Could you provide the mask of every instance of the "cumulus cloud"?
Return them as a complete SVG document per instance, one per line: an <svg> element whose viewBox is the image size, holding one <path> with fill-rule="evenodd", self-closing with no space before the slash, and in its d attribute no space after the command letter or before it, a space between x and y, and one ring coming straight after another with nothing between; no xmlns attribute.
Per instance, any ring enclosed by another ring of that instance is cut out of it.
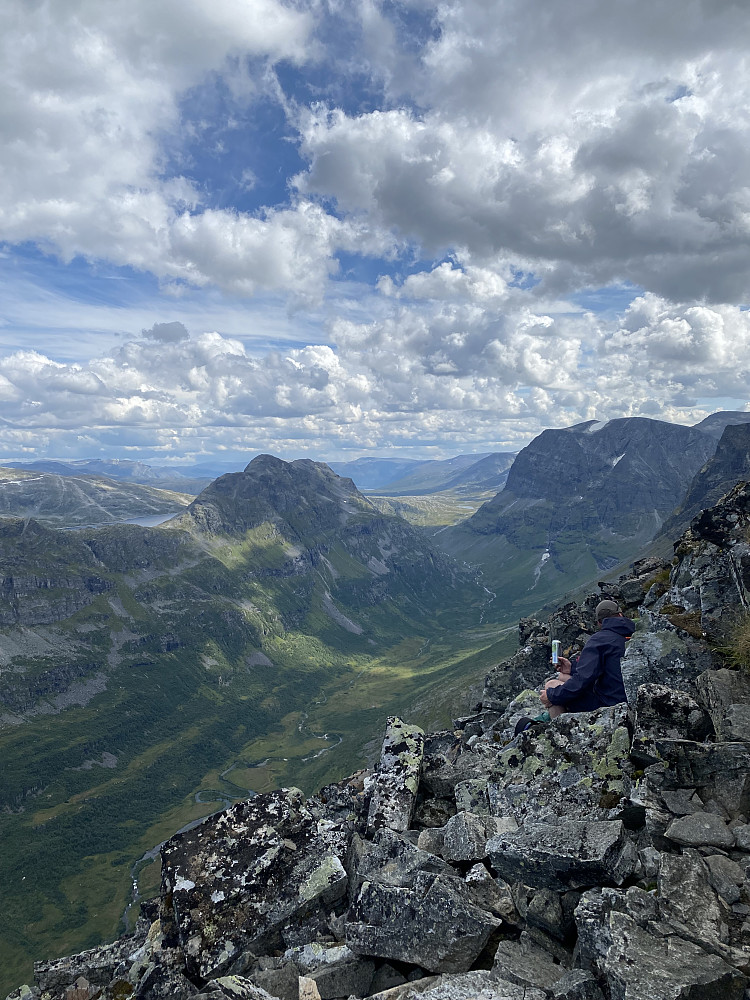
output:
<svg viewBox="0 0 750 1000"><path fill-rule="evenodd" d="M360 212L434 253L462 247L478 264L500 253L531 262L544 280L543 289L556 292L626 280L679 300L695 294L717 301L744 301L749 260L748 185L750 146L746 111L750 88L746 53L737 40L743 14L739 5L640 0L610 6L594 2L550 5L540 0L504 0L489 7L478 0L466 0L436 9L441 31L423 50L419 95L422 110L394 107L355 115L322 106L311 110L301 124L303 148L311 167L297 179L300 191L333 198L344 212Z"/></svg>
<svg viewBox="0 0 750 1000"><path fill-rule="evenodd" d="M750 314L735 306L675 305L650 293L635 300L619 319L605 321L591 313L530 310L520 289L488 300L479 281L476 298L468 298L462 286L453 300L434 293L430 300L393 298L389 316L370 322L338 318L331 328L332 343L249 354L241 341L214 333L188 335L180 322L163 323L84 365L59 363L33 351L16 352L0 360L0 452L11 456L29 448L28 435L36 434L36 447L80 454L83 446L98 453L109 447L147 449L150 456L269 450L291 456L307 453L330 459L348 451L434 446L442 455L456 447L482 450L519 448L547 426L565 426L588 419L640 415L695 423L727 399L747 399L750 384Z"/></svg>
<svg viewBox="0 0 750 1000"><path fill-rule="evenodd" d="M692 422L710 408L748 399L747 275L750 271L750 91L743 5L731 0L580 0L573 5L537 0L402 0L254 0L104 3L9 0L0 11L4 166L0 181L0 238L9 246L34 242L63 260L103 260L157 276L165 293L196 289L226 306L251 296L300 309L296 335L257 337L269 347L251 353L252 334L188 333L189 311L168 322L162 307L137 318L142 336L77 355L71 350L15 350L0 360L0 444L6 453L63 442L66 448L151 447L166 454L240 448L314 452L395 447L516 447L548 425L642 413ZM216 178L221 198L188 167L199 155L211 91L237 144L231 171ZM635 301L604 313L585 310L582 293L615 287L631 289ZM282 143L295 153L266 168L265 148ZM250 112L261 97L272 126ZM202 320L193 328L214 329L220 321Z"/></svg>
<svg viewBox="0 0 750 1000"><path fill-rule="evenodd" d="M103 259L154 273L161 278L213 284L243 292L265 287L292 289L307 259L318 278L325 277L330 248L325 236L311 241L307 206L293 207L279 217L240 216L232 210L203 212L203 192L184 176L166 173L165 143L176 143L181 123L180 98L214 72L229 82L247 72L248 61L304 61L313 25L311 12L279 0L230 1L151 4L143 0L121 5L102 5L86 0L72 0L64 5L10 0L0 12L0 46L4 69L0 100L5 153L0 186L0 238L12 243L32 240L68 260L78 255Z"/></svg>

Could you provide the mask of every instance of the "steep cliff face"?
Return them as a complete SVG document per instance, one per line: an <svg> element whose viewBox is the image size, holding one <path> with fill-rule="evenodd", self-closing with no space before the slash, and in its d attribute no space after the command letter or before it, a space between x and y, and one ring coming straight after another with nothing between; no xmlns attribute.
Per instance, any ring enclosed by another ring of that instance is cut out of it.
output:
<svg viewBox="0 0 750 1000"><path fill-rule="evenodd" d="M727 623L747 615L750 574L750 484L741 484L715 508L701 515L677 544L675 562L638 563L611 591L639 621L621 665L630 703L536 723L516 735L516 722L540 708L537 689L511 690L502 677L537 686L549 671L549 640L560 637L568 654L586 642L599 593L559 609L548 621L522 620L517 654L490 672L478 711L431 735L391 718L377 767L325 787L307 800L297 789L284 789L237 804L164 844L159 902L148 906L135 936L70 958L36 964L35 985L11 993L13 1000L186 997L335 1000L352 996L394 1000L466 1000L479 996L501 1000L693 1000L743 1000L750 978L750 668L731 668L701 637L703 632L730 641Z"/></svg>
<svg viewBox="0 0 750 1000"><path fill-rule="evenodd" d="M697 473L689 486L684 500L664 525L661 533L671 537L685 529L700 510L712 507L739 482L750 480L750 422L726 426L717 445L716 452Z"/></svg>
<svg viewBox="0 0 750 1000"><path fill-rule="evenodd" d="M509 471L506 487L466 522L435 535L435 542L452 554L480 564L488 585L516 603L520 611L540 603L566 585L569 589L632 556L657 533L663 522L682 499L691 480L715 449L713 439L697 430L645 418L628 418L601 424L591 422L561 430L546 430L518 455Z"/></svg>

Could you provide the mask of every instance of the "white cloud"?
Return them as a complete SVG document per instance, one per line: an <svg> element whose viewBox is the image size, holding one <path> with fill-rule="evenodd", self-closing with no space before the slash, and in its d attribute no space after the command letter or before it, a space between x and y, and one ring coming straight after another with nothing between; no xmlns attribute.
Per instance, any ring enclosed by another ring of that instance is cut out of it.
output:
<svg viewBox="0 0 750 1000"><path fill-rule="evenodd" d="M718 301L742 301L747 292L746 275L750 259L750 128L746 112L750 91L746 51L737 39L743 17L739 5L640 0L612 6L594 2L550 5L542 0L504 0L490 6L475 0L438 7L441 33L424 51L420 96L422 112L391 107L356 116L319 106L302 121L303 149L312 167L297 179L301 192L334 198L343 211L361 214L436 253L460 247L478 264L500 254L532 263L551 291L629 280L679 300L697 294Z"/></svg>
<svg viewBox="0 0 750 1000"><path fill-rule="evenodd" d="M750 389L748 313L742 311L750 268L750 89L743 6L726 0L629 0L625 3L457 0L451 3L320 0L227 0L120 4L10 0L0 11L0 117L5 165L0 178L0 236L8 247L31 240L68 262L79 256L149 273L161 281L161 300L85 302L19 282L15 299L2 292L10 351L0 362L0 449L148 448L163 454L249 448L330 454L331 448L518 446L546 425L641 413L697 421L711 401L746 400ZM254 100L271 95L298 133L300 160L266 163L264 145L288 141L253 117ZM575 292L630 282L638 297L619 317L595 315L576 306ZM216 166L215 192L187 169L219 132L237 142L231 167ZM376 266L355 286L356 260L338 271L337 255L375 258ZM37 350L15 350L26 334ZM124 271L128 292L138 284Z"/></svg>
<svg viewBox="0 0 750 1000"><path fill-rule="evenodd" d="M307 205L270 220L225 211L201 212L202 192L182 176L164 176L164 139L178 136L180 125L179 99L189 87L200 84L209 72L221 73L229 82L243 73L246 59L303 61L313 24L311 13L276 0L229 0L151 3L142 0L116 5L79 0L58 4L9 0L0 13L0 51L5 72L0 97L4 152L0 189L0 238L12 243L34 240L69 261L76 255L107 260L151 272L162 278L214 284L243 292L286 284L292 290L308 262L318 281L325 277L330 248L324 237L310 246ZM213 261L201 252L200 240L210 243L217 256ZM302 293L309 290L313 279L307 278Z"/></svg>

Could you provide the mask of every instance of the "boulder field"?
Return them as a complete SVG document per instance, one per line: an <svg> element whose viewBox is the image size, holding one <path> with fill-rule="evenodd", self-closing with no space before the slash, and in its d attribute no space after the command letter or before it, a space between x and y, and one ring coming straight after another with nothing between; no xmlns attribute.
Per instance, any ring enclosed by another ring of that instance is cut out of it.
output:
<svg viewBox="0 0 750 1000"><path fill-rule="evenodd" d="M710 510L702 512L676 544L674 561L643 560L616 583L604 583L581 604L566 604L545 621L521 620L518 653L490 671L477 709L445 731L427 734L398 718L389 719L379 765L328 786L306 799L298 789L283 789L237 803L163 845L161 897L145 905L135 934L78 955L36 964L34 985L19 987L8 1000L184 1000L193 996L235 1000L334 1000L351 996L393 1000L679 1000L740 1000L750 997L750 675L739 637L750 607L750 485L740 484ZM629 703L537 724L514 736L517 719L540 712L537 689L549 672L549 639L560 638L566 654L577 651L595 627L592 610L603 594L614 597L638 625L622 664Z"/></svg>

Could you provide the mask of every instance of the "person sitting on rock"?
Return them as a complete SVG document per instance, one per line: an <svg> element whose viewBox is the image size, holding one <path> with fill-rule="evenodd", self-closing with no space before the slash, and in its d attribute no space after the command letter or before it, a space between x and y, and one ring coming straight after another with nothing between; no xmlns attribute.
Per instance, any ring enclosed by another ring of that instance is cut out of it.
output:
<svg viewBox="0 0 750 1000"><path fill-rule="evenodd" d="M578 657L571 660L562 656L558 657L558 677L547 682L540 695L540 699L549 712L550 718L555 718L564 712L585 712L627 701L621 670L621 660L627 640L632 636L635 626L633 621L623 616L615 602L611 600L602 600L596 607L596 617L600 629L588 639Z"/></svg>

